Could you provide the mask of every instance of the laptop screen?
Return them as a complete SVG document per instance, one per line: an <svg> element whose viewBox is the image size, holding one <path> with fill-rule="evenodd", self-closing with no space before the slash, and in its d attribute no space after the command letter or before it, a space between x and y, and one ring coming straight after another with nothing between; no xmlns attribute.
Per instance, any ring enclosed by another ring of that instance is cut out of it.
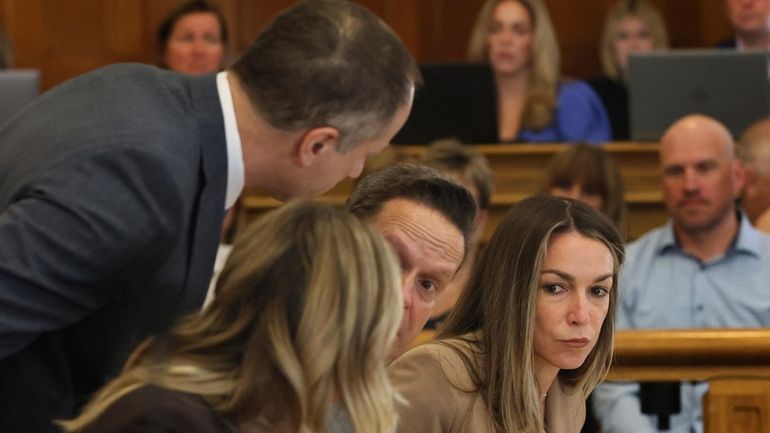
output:
<svg viewBox="0 0 770 433"><path fill-rule="evenodd" d="M35 98L39 93L40 74L38 70L28 69L19 69L17 70L4 70L0 71L0 127L20 110L24 106Z"/></svg>
<svg viewBox="0 0 770 433"><path fill-rule="evenodd" d="M633 140L657 140L674 121L688 114L704 114L719 120L738 138L751 123L770 115L768 100L768 56L766 52L758 51L739 52L734 50L717 49L713 50L673 50L631 55L629 59L629 84L631 136Z"/></svg>
<svg viewBox="0 0 770 433"><path fill-rule="evenodd" d="M411 113L405 125L392 141L396 144L426 144L433 140L452 137L466 143L497 143L497 121L495 88L490 67L485 64L447 63L445 64L421 64L420 69L423 76L424 85L416 91Z"/></svg>

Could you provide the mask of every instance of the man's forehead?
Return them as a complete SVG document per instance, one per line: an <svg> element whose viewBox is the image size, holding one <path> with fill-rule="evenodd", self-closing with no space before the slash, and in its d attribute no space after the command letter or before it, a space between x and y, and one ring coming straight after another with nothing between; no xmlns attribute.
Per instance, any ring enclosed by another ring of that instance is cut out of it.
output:
<svg viewBox="0 0 770 433"><path fill-rule="evenodd" d="M380 211L372 217L371 223L374 228L394 244L394 247L406 248L411 246L420 250L437 250L449 260L462 261L464 253L464 240L461 231L439 212L419 203L404 199L394 199L385 203Z"/></svg>
<svg viewBox="0 0 770 433"><path fill-rule="evenodd" d="M693 137L689 138L681 137L675 140L671 140L661 143L659 157L661 165L664 166L675 164L696 164L700 162L713 161L721 161L733 159L728 145L722 141L712 137Z"/></svg>

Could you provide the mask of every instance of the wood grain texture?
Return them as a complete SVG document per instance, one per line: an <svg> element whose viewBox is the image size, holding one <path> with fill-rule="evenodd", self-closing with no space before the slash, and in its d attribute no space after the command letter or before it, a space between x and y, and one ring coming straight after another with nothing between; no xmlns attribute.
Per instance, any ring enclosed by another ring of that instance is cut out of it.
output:
<svg viewBox="0 0 770 433"><path fill-rule="evenodd" d="M158 26L169 10L182 1L175 0L0 0L0 22L6 29L16 48L16 66L41 68L45 90L71 77L114 62L134 61L156 64L159 59L155 33ZM464 59L469 35L482 0L358 0L382 17L400 36L417 59L422 62L459 61ZM546 0L561 44L562 70L565 75L577 78L586 78L600 73L597 50L605 13L615 1L611 0ZM652 0L664 13L674 47L708 47L730 36L730 28L725 17L723 0ZM262 28L280 11L293 4L293 0L212 0L221 7L228 21L232 36L228 59L232 60L250 44Z"/></svg>

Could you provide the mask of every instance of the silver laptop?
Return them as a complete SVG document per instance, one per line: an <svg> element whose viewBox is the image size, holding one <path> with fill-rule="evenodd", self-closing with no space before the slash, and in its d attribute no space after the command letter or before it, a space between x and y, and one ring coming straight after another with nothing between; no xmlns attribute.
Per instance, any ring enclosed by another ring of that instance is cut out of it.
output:
<svg viewBox="0 0 770 433"><path fill-rule="evenodd" d="M674 50L632 55L629 59L629 87L631 136L633 140L657 140L674 121L688 114L703 114L719 119L737 138L752 123L770 114L768 78L768 52L742 52L726 49L709 50Z"/></svg>
<svg viewBox="0 0 770 433"><path fill-rule="evenodd" d="M38 70L30 69L18 69L14 70L0 70L0 127L23 107L32 100L39 94L40 82L40 74Z"/></svg>

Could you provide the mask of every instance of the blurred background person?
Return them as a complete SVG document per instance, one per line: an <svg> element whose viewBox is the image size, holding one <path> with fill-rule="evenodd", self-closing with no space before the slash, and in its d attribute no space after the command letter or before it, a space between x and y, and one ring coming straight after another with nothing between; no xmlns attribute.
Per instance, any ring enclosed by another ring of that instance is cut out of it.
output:
<svg viewBox="0 0 770 433"><path fill-rule="evenodd" d="M68 432L112 433L161 431L182 433L245 432L321 432L392 433L395 427L394 394L385 370L386 353L394 339L401 316L400 276L396 259L383 239L354 216L341 209L308 201L296 201L267 214L249 226L237 243L219 282L217 295L211 306L200 315L195 313L179 321L168 333L145 341L131 356L122 373L97 394L79 417L63 424Z"/></svg>
<svg viewBox="0 0 770 433"><path fill-rule="evenodd" d="M1 25L0 28L0 70L5 69L9 69L12 67L13 59L13 48L11 43L9 39L6 35Z"/></svg>
<svg viewBox="0 0 770 433"><path fill-rule="evenodd" d="M600 211L614 222L621 233L625 233L627 208L624 198L624 189L619 167L609 153L600 148L582 143L578 143L556 154L549 162L545 170L545 175L539 188L539 192L579 200Z"/></svg>
<svg viewBox="0 0 770 433"><path fill-rule="evenodd" d="M455 304L469 277L480 248L489 216L491 197L494 191L494 180L492 171L485 156L455 139L441 139L431 143L423 156L422 162L428 166L434 168L453 179L467 189L474 198L477 208L473 224L473 231L469 239L464 260L460 268L444 290L437 295L431 314L431 318L425 328L434 329L441 324Z"/></svg>
<svg viewBox="0 0 770 433"><path fill-rule="evenodd" d="M733 28L734 32L734 38L723 41L718 46L723 48L756 49L768 50L770 47L770 0L725 0L725 5L729 21Z"/></svg>
<svg viewBox="0 0 770 433"><path fill-rule="evenodd" d="M609 140L611 135L608 117L598 97L584 81L560 80L560 54L555 32L547 9L542 0L489 0L482 6L470 37L468 59L477 62L489 62L493 71L497 96L498 142L566 142L579 141L602 142Z"/></svg>
<svg viewBox="0 0 770 433"><path fill-rule="evenodd" d="M746 130L737 146L737 156L742 163L745 183L741 193L741 207L755 228L770 234L770 119L764 119L755 123Z"/></svg>
<svg viewBox="0 0 770 433"><path fill-rule="evenodd" d="M579 431L585 419L585 399L610 368L617 292L617 275L623 259L622 240L613 224L599 212L575 200L537 195L517 203L507 212L481 256L466 288L436 340L414 348L391 364L388 369L396 389L408 402L397 405L400 433L494 432L571 433Z"/></svg>
<svg viewBox="0 0 770 433"><path fill-rule="evenodd" d="M195 75L217 72L223 69L225 65L226 49L228 41L228 28L224 17L218 7L206 1L195 0L182 3L169 14L159 27L157 35L160 50L161 66L170 70Z"/></svg>
<svg viewBox="0 0 770 433"><path fill-rule="evenodd" d="M606 17L598 53L605 76L587 80L599 96L610 118L613 140L630 140L629 122L628 73L628 58L631 53L642 53L669 48L669 39L664 20L659 10L647 0L621 0L610 9Z"/></svg>

